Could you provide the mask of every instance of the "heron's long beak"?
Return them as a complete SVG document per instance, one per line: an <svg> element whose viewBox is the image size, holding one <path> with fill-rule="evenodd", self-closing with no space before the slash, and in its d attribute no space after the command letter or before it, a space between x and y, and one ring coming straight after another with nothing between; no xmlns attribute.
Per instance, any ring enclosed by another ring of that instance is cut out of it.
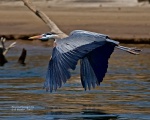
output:
<svg viewBox="0 0 150 120"><path fill-rule="evenodd" d="M42 35L36 35L38 36L34 36L27 38L30 39L41 39L42 37Z"/></svg>

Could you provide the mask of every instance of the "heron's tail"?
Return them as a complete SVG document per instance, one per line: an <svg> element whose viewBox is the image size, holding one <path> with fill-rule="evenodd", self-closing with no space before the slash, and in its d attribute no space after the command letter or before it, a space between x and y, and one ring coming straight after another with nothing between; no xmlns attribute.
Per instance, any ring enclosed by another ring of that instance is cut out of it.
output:
<svg viewBox="0 0 150 120"><path fill-rule="evenodd" d="M135 48L137 47L133 47L129 48L131 47L126 47L118 45L118 46L115 47L117 48L130 53L136 55L140 54L138 53L142 51L143 50L139 49Z"/></svg>

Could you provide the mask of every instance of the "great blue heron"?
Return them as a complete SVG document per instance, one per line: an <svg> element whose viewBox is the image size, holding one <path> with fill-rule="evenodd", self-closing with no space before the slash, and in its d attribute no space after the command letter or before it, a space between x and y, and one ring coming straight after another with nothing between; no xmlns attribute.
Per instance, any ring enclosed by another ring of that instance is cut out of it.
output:
<svg viewBox="0 0 150 120"><path fill-rule="evenodd" d="M66 83L67 79L71 77L69 70L70 69L75 70L76 66L79 59L81 64L80 71L81 81L82 85L85 90L88 88L90 90L92 85L93 89L97 84L99 86L103 79L107 70L108 64L108 60L110 56L114 50L115 47L133 54L137 54L139 53L135 51L141 51L135 48L130 48L122 46L119 45L119 42L112 40L106 35L93 32L86 31L80 30L74 30L76 31L72 31L68 37L61 39L59 39L57 34L55 33L46 33L41 35L30 37L30 39L36 39L45 40L54 39L54 46L51 59L50 59L47 72L46 79L44 84L44 88L49 91L51 92L54 90L56 91L59 86L59 89L62 85L62 83Z"/></svg>

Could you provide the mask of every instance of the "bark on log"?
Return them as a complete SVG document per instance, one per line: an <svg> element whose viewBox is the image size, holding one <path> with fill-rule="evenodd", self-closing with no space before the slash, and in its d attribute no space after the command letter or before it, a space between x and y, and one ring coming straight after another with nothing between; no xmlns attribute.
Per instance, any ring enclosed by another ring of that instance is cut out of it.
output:
<svg viewBox="0 0 150 120"><path fill-rule="evenodd" d="M67 35L59 29L57 25L51 20L49 18L45 13L37 9L33 4L31 0L21 0L23 1L25 6L27 6L34 14L35 12L35 15L39 17L50 29L51 32L57 33L60 37L60 38L64 38L68 36L69 35Z"/></svg>

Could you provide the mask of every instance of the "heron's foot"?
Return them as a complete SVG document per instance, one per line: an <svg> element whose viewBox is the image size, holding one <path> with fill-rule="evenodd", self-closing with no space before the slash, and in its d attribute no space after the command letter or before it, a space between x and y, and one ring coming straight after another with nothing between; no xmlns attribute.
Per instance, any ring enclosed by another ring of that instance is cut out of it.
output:
<svg viewBox="0 0 150 120"><path fill-rule="evenodd" d="M140 53L142 50L135 47L131 47L130 49L130 47L118 46L117 47L117 48L123 50L132 54L136 55L140 54Z"/></svg>

